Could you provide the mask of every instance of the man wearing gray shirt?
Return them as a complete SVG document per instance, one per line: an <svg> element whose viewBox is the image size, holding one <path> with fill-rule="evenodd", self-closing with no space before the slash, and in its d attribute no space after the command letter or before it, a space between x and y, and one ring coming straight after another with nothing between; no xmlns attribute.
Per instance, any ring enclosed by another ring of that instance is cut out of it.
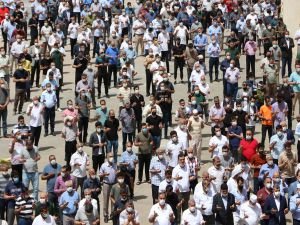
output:
<svg viewBox="0 0 300 225"><path fill-rule="evenodd" d="M125 104L125 108L123 108L120 112L119 119L122 124L122 136L123 152L127 150L126 149L127 137L129 142L133 142L133 136L135 129L135 121L136 123L134 111L130 104L129 100L126 100Z"/></svg>
<svg viewBox="0 0 300 225"><path fill-rule="evenodd" d="M95 93L95 86L94 81L96 77L96 74L92 67L91 61L88 65L87 69L86 70L85 69L83 73L87 75L88 87L89 85L90 90L90 94L93 107L94 108L96 108Z"/></svg>
<svg viewBox="0 0 300 225"><path fill-rule="evenodd" d="M40 159L40 155L36 146L33 146L33 142L30 140L26 140L26 146L22 149L21 153L21 157L24 161L23 168L23 172L22 176L24 185L25 187L29 188L30 181L32 183L34 198L36 202L38 199L39 178L38 168L37 161L41 160Z"/></svg>

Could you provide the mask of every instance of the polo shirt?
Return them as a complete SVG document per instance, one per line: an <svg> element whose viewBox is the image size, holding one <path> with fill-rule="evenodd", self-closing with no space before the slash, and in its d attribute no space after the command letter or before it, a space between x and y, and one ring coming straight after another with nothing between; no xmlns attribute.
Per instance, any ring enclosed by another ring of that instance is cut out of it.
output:
<svg viewBox="0 0 300 225"><path fill-rule="evenodd" d="M229 137L229 140L230 148L233 150L237 149L240 145L240 143L241 139L237 137ZM232 126L228 128L228 132L229 134L232 133L239 135L242 133L242 128L239 126Z"/></svg>
<svg viewBox="0 0 300 225"><path fill-rule="evenodd" d="M295 84L291 87L293 87L293 91L297 93L298 92L300 92L300 74L296 73L298 72L294 72L290 75L289 82L295 82L298 84Z"/></svg>
<svg viewBox="0 0 300 225"><path fill-rule="evenodd" d="M253 140L249 141L245 139L243 139L240 143L241 149L242 147L242 152L243 156L247 158L248 162L250 162L252 157L252 156L256 154L256 150L258 143L256 139L251 139Z"/></svg>
<svg viewBox="0 0 300 225"><path fill-rule="evenodd" d="M60 164L56 164L56 166L51 166L53 165L49 164L45 166L43 171L43 175L45 176L51 173L54 173L55 175L55 176L47 180L47 192L54 193L54 188L57 177L61 170L61 166Z"/></svg>
<svg viewBox="0 0 300 225"><path fill-rule="evenodd" d="M28 72L23 69L24 70L21 70L17 69L14 73L13 77L16 79L27 79L28 75ZM26 82L15 82L16 84L16 89L26 89Z"/></svg>
<svg viewBox="0 0 300 225"><path fill-rule="evenodd" d="M53 217L54 216L49 215L46 219L42 218L41 214L40 216L39 214L34 220L32 224L33 225L56 225L56 223Z"/></svg>
<svg viewBox="0 0 300 225"><path fill-rule="evenodd" d="M262 125L266 125L271 126L273 125L272 114L272 106L263 105L263 107L262 105L259 112L264 118L264 120L262 120Z"/></svg>
<svg viewBox="0 0 300 225"><path fill-rule="evenodd" d="M148 132L148 135L145 135L141 132L137 134L136 139L137 142L142 142L142 145L140 146L138 146L138 154L150 154L152 149L152 145L150 144L152 141L152 137Z"/></svg>
<svg viewBox="0 0 300 225"><path fill-rule="evenodd" d="M77 210L77 209L74 203L76 202L79 203L80 201L80 197L77 191L73 191L72 193L65 191L61 196L59 203L59 205L61 205L67 202L69 202L68 203L67 207L63 210L63 214L66 215L75 214Z"/></svg>

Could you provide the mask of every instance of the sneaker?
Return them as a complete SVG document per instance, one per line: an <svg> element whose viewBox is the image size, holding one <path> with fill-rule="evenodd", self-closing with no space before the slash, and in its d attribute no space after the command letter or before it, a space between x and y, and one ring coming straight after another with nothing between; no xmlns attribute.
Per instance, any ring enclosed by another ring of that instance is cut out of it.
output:
<svg viewBox="0 0 300 225"><path fill-rule="evenodd" d="M57 111L61 112L63 110L61 108L57 108Z"/></svg>
<svg viewBox="0 0 300 225"><path fill-rule="evenodd" d="M47 137L48 135L48 133L46 133L45 132L44 137Z"/></svg>
<svg viewBox="0 0 300 225"><path fill-rule="evenodd" d="M104 223L108 223L108 216L104 216Z"/></svg>

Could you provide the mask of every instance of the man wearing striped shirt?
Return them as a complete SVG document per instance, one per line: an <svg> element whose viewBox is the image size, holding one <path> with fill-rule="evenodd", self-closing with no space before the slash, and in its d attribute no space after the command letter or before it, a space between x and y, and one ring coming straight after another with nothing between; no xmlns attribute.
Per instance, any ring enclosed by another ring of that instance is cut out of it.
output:
<svg viewBox="0 0 300 225"><path fill-rule="evenodd" d="M17 216L18 220L18 225L31 225L33 221L32 219L33 217L33 213L34 199L31 197L30 196L28 192L28 188L25 187L23 192L16 200L15 208L15 212Z"/></svg>

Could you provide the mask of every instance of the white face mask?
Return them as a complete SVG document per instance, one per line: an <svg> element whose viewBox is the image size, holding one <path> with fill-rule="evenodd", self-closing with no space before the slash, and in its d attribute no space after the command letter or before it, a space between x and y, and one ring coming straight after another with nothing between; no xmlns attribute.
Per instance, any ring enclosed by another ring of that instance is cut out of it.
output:
<svg viewBox="0 0 300 225"><path fill-rule="evenodd" d="M81 147L79 147L78 150L79 153L82 153L83 152L83 148Z"/></svg>
<svg viewBox="0 0 300 225"><path fill-rule="evenodd" d="M85 199L89 201L91 200L91 195L85 195Z"/></svg>
<svg viewBox="0 0 300 225"><path fill-rule="evenodd" d="M108 160L108 162L113 163L114 161L113 157L110 157Z"/></svg>
<svg viewBox="0 0 300 225"><path fill-rule="evenodd" d="M68 192L72 192L73 190L73 188L72 187L68 187L67 190Z"/></svg>
<svg viewBox="0 0 300 225"><path fill-rule="evenodd" d="M121 178L117 180L119 184L123 184L124 183L124 179L122 178Z"/></svg>
<svg viewBox="0 0 300 225"><path fill-rule="evenodd" d="M196 208L194 207L190 207L189 209L191 213L195 213L196 212Z"/></svg>
<svg viewBox="0 0 300 225"><path fill-rule="evenodd" d="M52 164L50 165L56 165L56 160L54 159L53 160L52 159L50 163Z"/></svg>
<svg viewBox="0 0 300 225"><path fill-rule="evenodd" d="M165 205L165 200L164 199L160 199L159 202L160 205L163 206Z"/></svg>
<svg viewBox="0 0 300 225"><path fill-rule="evenodd" d="M217 131L216 134L217 137L220 137L221 135L221 131Z"/></svg>

